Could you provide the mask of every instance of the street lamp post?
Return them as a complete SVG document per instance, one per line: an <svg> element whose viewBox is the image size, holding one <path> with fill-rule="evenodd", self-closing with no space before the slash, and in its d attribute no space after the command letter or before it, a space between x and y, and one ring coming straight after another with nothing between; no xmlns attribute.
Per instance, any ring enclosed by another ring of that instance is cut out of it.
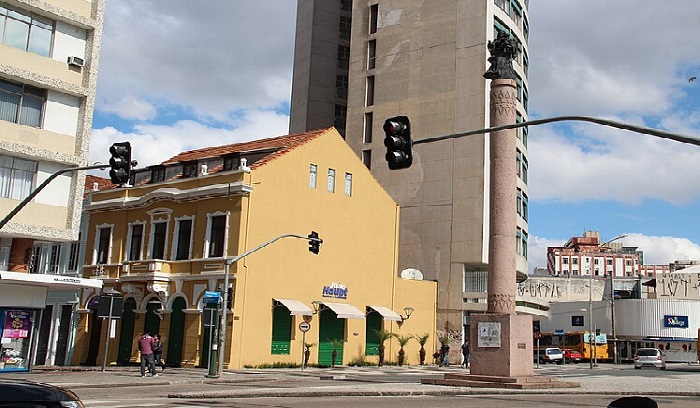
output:
<svg viewBox="0 0 700 408"><path fill-rule="evenodd" d="M611 295L610 299L611 311L611 332L613 339L613 363L617 365L619 361L618 356L618 352L616 330L616 324L615 301L614 278L614 270L610 272L610 277ZM628 234L621 234L600 245L602 246L606 245L616 240L624 238L628 236Z"/></svg>

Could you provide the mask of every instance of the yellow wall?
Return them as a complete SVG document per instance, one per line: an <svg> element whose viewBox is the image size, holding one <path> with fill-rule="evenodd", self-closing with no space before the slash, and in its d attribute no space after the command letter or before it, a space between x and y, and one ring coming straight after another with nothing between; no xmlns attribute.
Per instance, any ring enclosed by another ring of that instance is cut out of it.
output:
<svg viewBox="0 0 700 408"><path fill-rule="evenodd" d="M146 212L158 208L171 208L167 253L171 253L176 216L195 215L193 258L201 258L205 237L206 213L216 211L231 211L227 256L241 254L284 234L298 234L304 239L284 238L240 260L231 267L231 281L234 286L234 308L228 319L226 368L234 368L279 362L300 363L302 354L302 334L297 328L302 316L294 317L290 355L271 355L273 298L297 299L310 307L315 300L350 304L364 312L369 305L384 306L400 314L407 305L415 309L412 317L400 326L394 322L384 321L384 329L402 335L432 335L426 346L427 355L432 354L435 335L436 282L403 280L397 277L398 207L336 131L330 131L250 171L182 180L166 185L153 185L94 194L94 202L119 199L121 195L137 197L164 187L186 188L234 179L254 188L248 197L220 197L190 202L158 200L143 207L120 210L91 212L86 263L91 263L95 238L95 226L103 223L114 224L112 254L105 286L120 289L123 282L142 286L148 296L146 284L156 277L151 274L118 274L127 240L128 222L147 221L144 240L147 246L150 230L150 217ZM187 297L188 308L196 314L187 314L182 364L192 366L198 363L201 344L201 314L195 313L202 295L193 294L193 287L207 283L211 291L223 282L223 265L210 271L199 281L191 276L203 273L201 264L216 265L216 258L169 265L160 276L170 280L169 296L176 295L174 281L181 279L181 294ZM347 319L343 363L363 357L366 337L365 319ZM345 285L349 290L347 299L322 298L323 287L333 283ZM306 236L313 230L324 240L318 256L309 251ZM406 348L408 363L417 365L419 344L413 340ZM311 321L312 328L306 335L306 343L318 343L318 317ZM387 342L386 360L395 362L398 345L395 339ZM335 193L327 190L328 168L335 169ZM316 188L309 187L309 168L312 163L317 165ZM352 173L352 195L345 195L345 173ZM173 270L182 271L191 268L188 274L167 275ZM312 351L310 363L317 362L317 346ZM166 314L160 330L170 325ZM81 340L89 340L87 333Z"/></svg>

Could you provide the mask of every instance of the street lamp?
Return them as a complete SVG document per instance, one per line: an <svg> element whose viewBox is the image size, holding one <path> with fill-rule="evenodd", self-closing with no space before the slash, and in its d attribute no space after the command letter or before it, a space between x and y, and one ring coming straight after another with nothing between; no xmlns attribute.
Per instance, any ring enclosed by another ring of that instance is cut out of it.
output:
<svg viewBox="0 0 700 408"><path fill-rule="evenodd" d="M596 338L590 336L595 336L595 327L593 321L593 317L592 309L593 311L592 292L592 270L589 265L589 309L588 307L589 315L589 340L591 348L590 352L593 353L596 341ZM611 299L611 321L614 351L613 349L613 361L617 363L617 344L615 324L614 295L614 289L611 289L613 295ZM598 249L614 241L627 237L629 234L621 234L609 240L597 245ZM589 359L590 368L593 369L593 355L591 355ZM611 288L614 283L612 277L615 271L611 271Z"/></svg>

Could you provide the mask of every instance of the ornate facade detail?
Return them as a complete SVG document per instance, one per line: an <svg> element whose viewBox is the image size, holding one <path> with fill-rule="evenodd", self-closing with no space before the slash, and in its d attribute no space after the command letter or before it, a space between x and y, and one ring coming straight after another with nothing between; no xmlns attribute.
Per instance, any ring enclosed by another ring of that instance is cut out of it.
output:
<svg viewBox="0 0 700 408"><path fill-rule="evenodd" d="M515 58L517 54L517 44L514 38L500 30L497 37L494 41L489 41L487 46L491 56L488 59L491 65L487 71L482 75L487 79L516 79L516 74L513 68L512 62Z"/></svg>
<svg viewBox="0 0 700 408"><path fill-rule="evenodd" d="M488 294L487 302L488 312L492 313L505 314L515 314L515 295L509 294Z"/></svg>

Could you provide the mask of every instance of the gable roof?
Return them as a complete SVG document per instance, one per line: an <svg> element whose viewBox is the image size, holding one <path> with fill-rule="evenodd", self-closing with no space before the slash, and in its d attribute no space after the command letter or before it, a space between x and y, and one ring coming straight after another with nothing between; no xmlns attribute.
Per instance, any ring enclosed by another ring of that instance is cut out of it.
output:
<svg viewBox="0 0 700 408"><path fill-rule="evenodd" d="M306 132L269 138L240 143L198 149L180 153L161 163L162 165L166 165L223 156L236 153L242 153L269 150L275 150L274 152L251 164L250 168L256 168L266 164L304 144L328 132L331 128L325 128Z"/></svg>
<svg viewBox="0 0 700 408"><path fill-rule="evenodd" d="M110 181L111 179L101 177L87 174L85 180L84 193L84 197L86 197L91 193L95 191L100 191L110 189L118 187Z"/></svg>

